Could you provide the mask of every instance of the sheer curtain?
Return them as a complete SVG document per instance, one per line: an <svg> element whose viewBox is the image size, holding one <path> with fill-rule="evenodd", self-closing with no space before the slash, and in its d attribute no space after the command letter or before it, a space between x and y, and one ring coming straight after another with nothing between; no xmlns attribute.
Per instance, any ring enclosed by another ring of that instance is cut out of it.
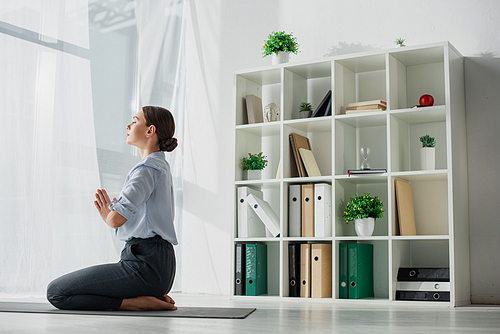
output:
<svg viewBox="0 0 500 334"><path fill-rule="evenodd" d="M96 213L93 201L95 190L100 187L95 140L90 71L90 61L84 56L88 46L88 26L87 1L78 0L68 1L25 0L21 2L4 2L0 11L0 20L2 24L0 62L0 115L4 126L0 134L0 146L2 185L0 195L0 294L43 294L49 281L60 275L79 268L100 263L116 261L119 257L112 240L112 234Z"/></svg>
<svg viewBox="0 0 500 334"><path fill-rule="evenodd" d="M139 100L140 105L157 105L165 107L173 113L176 123L176 132L175 136L179 141L179 147L171 153L166 153L166 158L171 166L175 187L176 215L175 224L178 240L182 240L182 215L182 168L184 113L185 104L184 48L185 6L183 0L138 0L136 6L136 17L138 36L138 52ZM178 292L181 288L181 273L182 245L180 244L175 248L177 260L177 272L173 290Z"/></svg>

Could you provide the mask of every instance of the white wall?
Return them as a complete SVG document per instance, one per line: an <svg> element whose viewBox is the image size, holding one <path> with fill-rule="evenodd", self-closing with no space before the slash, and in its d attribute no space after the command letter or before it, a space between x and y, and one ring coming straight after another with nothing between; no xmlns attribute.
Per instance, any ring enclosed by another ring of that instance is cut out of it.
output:
<svg viewBox="0 0 500 334"><path fill-rule="evenodd" d="M183 229L183 291L213 294L229 294L231 290L231 251L230 234L233 217L232 179L234 162L232 156L234 141L232 100L233 90L232 71L269 65L270 59L261 57L261 47L270 31L286 30L298 38L301 54L291 57L291 62L322 58L323 56L394 47L393 41L400 36L406 39L405 45L415 45L448 40L465 56L468 139L471 238L472 302L500 303L500 259L497 255L500 225L494 213L500 202L500 180L495 173L500 165L500 151L495 131L500 125L499 97L500 77L500 40L496 37L500 28L500 0L444 0L440 1L420 0L359 0L355 1L243 0L189 0L189 19L187 35L187 104L185 150L184 216Z"/></svg>

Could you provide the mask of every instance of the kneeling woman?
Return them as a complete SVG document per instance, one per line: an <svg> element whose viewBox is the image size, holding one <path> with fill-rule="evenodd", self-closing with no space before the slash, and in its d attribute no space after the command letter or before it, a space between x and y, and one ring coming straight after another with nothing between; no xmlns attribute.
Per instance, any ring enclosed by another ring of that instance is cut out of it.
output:
<svg viewBox="0 0 500 334"><path fill-rule="evenodd" d="M99 265L83 269L67 274L52 281L47 288L47 298L51 304L60 309L75 310L176 310L175 301L167 295L171 288L174 280L176 263L173 247L177 242L174 226L174 204L172 180L169 166L162 151L172 152L177 146L177 141L173 136L176 128L172 114L165 108L146 106L133 117L133 121L127 127L127 144L135 146L139 149L142 159L129 173L118 199L112 201L104 189L97 189L95 205L101 217L110 227L115 228L117 237L126 242L119 263Z"/></svg>

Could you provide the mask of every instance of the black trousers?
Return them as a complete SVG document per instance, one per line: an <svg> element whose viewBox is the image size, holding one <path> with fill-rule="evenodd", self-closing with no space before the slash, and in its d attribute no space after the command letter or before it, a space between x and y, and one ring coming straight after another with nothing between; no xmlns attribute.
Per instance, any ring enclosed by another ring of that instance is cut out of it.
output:
<svg viewBox="0 0 500 334"><path fill-rule="evenodd" d="M74 310L118 310L123 299L145 296L151 296L160 297L169 292L173 284L175 275L176 261L172 244L158 236L146 239L134 238L127 242L121 253L121 259L118 263L99 265L79 270L62 276L52 281L47 287L47 298L50 303L59 309Z"/></svg>

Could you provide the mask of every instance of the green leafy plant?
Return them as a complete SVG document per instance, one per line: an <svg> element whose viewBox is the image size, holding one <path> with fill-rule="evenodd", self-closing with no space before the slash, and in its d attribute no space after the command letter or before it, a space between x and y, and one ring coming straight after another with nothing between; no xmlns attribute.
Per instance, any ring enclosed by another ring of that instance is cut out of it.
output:
<svg viewBox="0 0 500 334"><path fill-rule="evenodd" d="M300 104L299 111L312 111L313 109L313 107L311 103L304 102Z"/></svg>
<svg viewBox="0 0 500 334"><path fill-rule="evenodd" d="M436 143L435 138L433 137L428 136L430 135L426 135L421 137L420 136L420 140L422 144L423 149L425 147L435 147Z"/></svg>
<svg viewBox="0 0 500 334"><path fill-rule="evenodd" d="M373 197L370 196L370 193L366 193L362 196L360 196L356 193L354 198L351 197L349 202L347 204L343 216L346 222L353 221L356 219L367 218L371 217L376 219L377 218L381 218L384 216L383 205L382 201L377 196Z"/></svg>
<svg viewBox="0 0 500 334"><path fill-rule="evenodd" d="M242 162L242 166L243 170L262 170L266 167L268 162L266 159L267 157L261 152L257 154L254 154L248 153L248 157L243 157Z"/></svg>
<svg viewBox="0 0 500 334"><path fill-rule="evenodd" d="M397 38L394 42L398 45L403 45L403 44L405 40L406 39L401 38Z"/></svg>
<svg viewBox="0 0 500 334"><path fill-rule="evenodd" d="M278 32L273 32L269 34L268 38L262 48L263 50L263 57L269 56L273 53L277 55L280 51L292 53L297 54L299 45L296 38L293 37L293 33L288 34L283 31Z"/></svg>

